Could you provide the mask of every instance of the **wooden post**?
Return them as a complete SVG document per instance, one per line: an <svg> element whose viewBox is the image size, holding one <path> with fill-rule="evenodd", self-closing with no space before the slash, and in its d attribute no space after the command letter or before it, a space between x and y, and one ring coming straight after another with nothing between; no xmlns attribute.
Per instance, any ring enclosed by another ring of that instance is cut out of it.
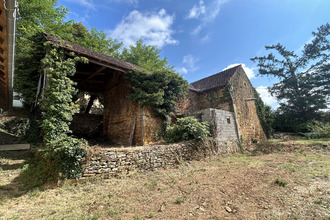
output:
<svg viewBox="0 0 330 220"><path fill-rule="evenodd" d="M135 134L136 122L136 117L135 117L131 126L130 134L129 141L129 146L132 146L133 142L134 132Z"/></svg>

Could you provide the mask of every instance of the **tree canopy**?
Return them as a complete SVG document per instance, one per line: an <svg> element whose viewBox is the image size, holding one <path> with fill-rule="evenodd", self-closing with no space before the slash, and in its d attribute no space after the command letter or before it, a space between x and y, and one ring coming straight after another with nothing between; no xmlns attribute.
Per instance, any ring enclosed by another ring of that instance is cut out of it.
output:
<svg viewBox="0 0 330 220"><path fill-rule="evenodd" d="M14 85L16 91L21 94L26 105L29 106L35 102L38 82L42 67L41 60L45 55L45 51L43 45L45 41L40 33L45 32L61 38L81 45L85 47L104 54L119 57L119 51L122 45L115 40L107 37L107 35L102 31L97 31L95 27L89 30L80 23L76 23L73 21L65 21L68 11L68 9L62 6L58 7L57 4L57 0L36 0L32 1L28 0L21 0L19 4L19 10L20 12L18 18L16 59Z"/></svg>
<svg viewBox="0 0 330 220"><path fill-rule="evenodd" d="M316 32L313 32L313 39L309 42L305 44L303 50L299 53L286 49L286 47L279 43L274 45L264 47L268 50L276 51L265 56L252 58L251 60L257 63L259 70L259 75L265 75L277 77L280 80L268 89L280 102L279 112L295 119L293 123L297 124L316 119L320 116L321 111L329 106L330 82L330 46L329 42L330 32L330 25L326 24L319 27Z"/></svg>
<svg viewBox="0 0 330 220"><path fill-rule="evenodd" d="M167 70L174 71L174 67L168 64L167 58L161 59L160 56L160 52L161 52L156 46L148 45L144 45L142 40L141 39L136 42L136 46L132 45L128 48L124 48L120 56L120 59L122 59L126 61L137 65L151 71Z"/></svg>

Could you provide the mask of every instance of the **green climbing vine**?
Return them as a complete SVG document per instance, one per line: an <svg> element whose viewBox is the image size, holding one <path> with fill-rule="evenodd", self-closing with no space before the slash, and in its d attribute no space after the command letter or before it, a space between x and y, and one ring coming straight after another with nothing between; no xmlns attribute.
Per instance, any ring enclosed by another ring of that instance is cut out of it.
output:
<svg viewBox="0 0 330 220"><path fill-rule="evenodd" d="M218 108L219 106L219 105L230 102L231 100L230 95L228 91L224 90L221 92L220 93L217 89L216 91L212 91L208 93L207 92L206 98L209 103L211 108Z"/></svg>
<svg viewBox="0 0 330 220"><path fill-rule="evenodd" d="M127 97L131 100L139 103L140 105L145 106L152 107L157 114L161 115L164 119L171 115L175 111L177 107L177 101L184 98L188 91L188 82L181 77L179 74L169 70L163 70L151 72L153 73L138 69L129 73L128 73L126 78L131 84L131 94Z"/></svg>
<svg viewBox="0 0 330 220"><path fill-rule="evenodd" d="M67 178L78 178L81 173L81 163L86 150L81 148L82 140L69 136L70 132L69 125L72 120L72 116L77 109L79 107L73 103L72 99L75 92L75 83L69 77L74 75L76 70L75 66L77 62L88 62L87 58L75 57L73 53L69 53L62 49L54 46L47 42L45 45L47 51L46 55L42 60L43 71L47 79L47 86L44 91L44 98L42 101L42 106L43 110L42 115L43 121L41 125L44 145L49 152L52 158L57 161L58 167L61 173Z"/></svg>

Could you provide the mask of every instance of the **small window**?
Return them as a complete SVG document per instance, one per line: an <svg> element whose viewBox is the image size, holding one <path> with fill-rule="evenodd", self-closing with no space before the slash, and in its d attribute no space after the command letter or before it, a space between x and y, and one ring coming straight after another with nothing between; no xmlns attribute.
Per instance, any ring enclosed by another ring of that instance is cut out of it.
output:
<svg viewBox="0 0 330 220"><path fill-rule="evenodd" d="M245 82L244 81L244 86L247 87L247 83Z"/></svg>
<svg viewBox="0 0 330 220"><path fill-rule="evenodd" d="M230 121L230 117L226 117L228 125L229 124L232 123Z"/></svg>

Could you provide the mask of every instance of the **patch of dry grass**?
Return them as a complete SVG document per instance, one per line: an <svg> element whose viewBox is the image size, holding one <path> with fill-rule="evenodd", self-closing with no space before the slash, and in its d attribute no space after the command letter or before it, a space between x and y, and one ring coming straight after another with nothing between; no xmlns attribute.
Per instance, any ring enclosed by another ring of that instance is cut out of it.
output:
<svg viewBox="0 0 330 220"><path fill-rule="evenodd" d="M159 170L153 172L139 173L119 179L105 179L91 178L74 183L66 183L60 187L44 189L35 189L28 192L20 192L19 187L11 182L15 176L19 174L20 168L0 172L0 194L6 193L6 197L0 197L0 219L325 219L329 219L330 190L329 177L324 174L330 173L330 155L328 151L314 151L302 151L275 153L253 156L244 155L240 154L181 164L178 169ZM286 183L285 188L275 183L277 179ZM6 163L16 163L10 159L6 159Z"/></svg>

